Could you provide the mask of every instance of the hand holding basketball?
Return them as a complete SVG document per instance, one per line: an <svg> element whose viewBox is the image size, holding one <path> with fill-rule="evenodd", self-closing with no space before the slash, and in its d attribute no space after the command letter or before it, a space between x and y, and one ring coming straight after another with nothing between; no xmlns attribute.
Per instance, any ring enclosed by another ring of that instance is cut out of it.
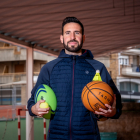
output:
<svg viewBox="0 0 140 140"><path fill-rule="evenodd" d="M45 100L41 100L39 101L34 105L33 105L31 109L32 113L40 117L41 117L45 114L49 113L50 108L40 108L40 104L45 102Z"/></svg>
<svg viewBox="0 0 140 140"><path fill-rule="evenodd" d="M108 109L106 110L101 108L99 108L99 111L95 111L95 114L97 114L97 115L101 115L106 117L113 117L116 114L116 97L114 93L114 102L113 102L113 105L111 106L107 104L105 104L105 105ZM100 112L99 112L100 111Z"/></svg>

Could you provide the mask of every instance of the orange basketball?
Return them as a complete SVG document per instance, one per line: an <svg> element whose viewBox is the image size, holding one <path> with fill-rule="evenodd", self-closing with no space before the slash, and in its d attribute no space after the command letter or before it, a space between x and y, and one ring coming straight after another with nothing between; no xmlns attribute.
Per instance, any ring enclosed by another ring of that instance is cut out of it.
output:
<svg viewBox="0 0 140 140"><path fill-rule="evenodd" d="M111 88L107 83L100 81L93 81L89 83L83 88L83 90L81 96L82 101L85 107L89 110L93 112L98 111L99 111L99 108L107 109L108 108L104 105L107 104L108 104L112 106L114 97L114 94Z"/></svg>

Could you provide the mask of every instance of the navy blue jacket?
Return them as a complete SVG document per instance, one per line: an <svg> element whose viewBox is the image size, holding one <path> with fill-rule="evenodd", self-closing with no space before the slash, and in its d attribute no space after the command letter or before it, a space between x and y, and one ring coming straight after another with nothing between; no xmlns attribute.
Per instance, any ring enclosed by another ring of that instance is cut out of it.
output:
<svg viewBox="0 0 140 140"><path fill-rule="evenodd" d="M42 84L45 84L51 87L56 95L57 99L57 107L55 115L51 118L48 136L48 140L100 140L100 137L97 122L97 118L89 111L83 105L81 100L81 96L82 90L87 83L91 82L96 72L96 70L100 70L100 74L103 81L109 84L115 94L116 94L117 100L116 107L117 105L117 111L116 115L111 118L118 118L121 114L121 109L122 107L120 94L105 67L104 64L93 59L92 53L88 50L83 50L83 54L80 56L76 56L65 54L65 50L62 50L58 58L48 63L43 66L40 73L36 84L31 93L32 93L31 97L28 101L28 109L31 116L35 116L31 111L31 107L35 104L34 99L34 94L38 86Z"/></svg>

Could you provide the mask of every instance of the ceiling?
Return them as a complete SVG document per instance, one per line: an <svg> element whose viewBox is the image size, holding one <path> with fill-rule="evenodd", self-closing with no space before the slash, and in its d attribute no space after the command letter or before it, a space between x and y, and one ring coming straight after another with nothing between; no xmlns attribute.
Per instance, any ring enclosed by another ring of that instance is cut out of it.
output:
<svg viewBox="0 0 140 140"><path fill-rule="evenodd" d="M0 9L0 39L4 39L9 40L16 42L45 51L57 55L62 50L63 46L60 42L61 27L63 19L68 16L74 16L78 18L83 24L85 29L86 40L83 46L86 49L90 49L95 56L117 52L125 49L131 46L139 46L140 42L140 0L78 0L25 0L21 1L17 0L1 0Z"/></svg>

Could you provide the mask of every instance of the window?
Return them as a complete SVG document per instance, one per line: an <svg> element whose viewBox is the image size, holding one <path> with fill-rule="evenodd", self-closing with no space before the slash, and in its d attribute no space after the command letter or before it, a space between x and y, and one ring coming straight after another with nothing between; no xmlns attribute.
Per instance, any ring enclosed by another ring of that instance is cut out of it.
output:
<svg viewBox="0 0 140 140"><path fill-rule="evenodd" d="M127 65L127 59L124 59L124 65Z"/></svg>
<svg viewBox="0 0 140 140"><path fill-rule="evenodd" d="M17 95L15 96L14 97L13 93L14 92L13 89L14 88L10 88L8 87L6 88L0 88L0 105L12 105L13 103L20 104L21 104L21 88L20 87L16 87L16 91L15 92L17 93L14 93L15 94ZM14 100L15 100L15 102L11 102Z"/></svg>
<svg viewBox="0 0 140 140"><path fill-rule="evenodd" d="M129 57L127 56L120 56L119 59L119 63L122 65L129 65Z"/></svg>
<svg viewBox="0 0 140 140"><path fill-rule="evenodd" d="M138 84L132 83L131 84L131 91L138 92Z"/></svg>
<svg viewBox="0 0 140 140"><path fill-rule="evenodd" d="M126 91L139 92L138 89L138 84L130 82L121 82L120 85L120 91Z"/></svg>
<svg viewBox="0 0 140 140"><path fill-rule="evenodd" d="M110 67L110 60L109 56L105 56L103 57L99 57L95 59L103 63L106 67Z"/></svg>
<svg viewBox="0 0 140 140"><path fill-rule="evenodd" d="M25 72L24 71L24 64L15 64L15 73Z"/></svg>
<svg viewBox="0 0 140 140"><path fill-rule="evenodd" d="M9 73L9 66L5 65L3 71L3 73Z"/></svg>

